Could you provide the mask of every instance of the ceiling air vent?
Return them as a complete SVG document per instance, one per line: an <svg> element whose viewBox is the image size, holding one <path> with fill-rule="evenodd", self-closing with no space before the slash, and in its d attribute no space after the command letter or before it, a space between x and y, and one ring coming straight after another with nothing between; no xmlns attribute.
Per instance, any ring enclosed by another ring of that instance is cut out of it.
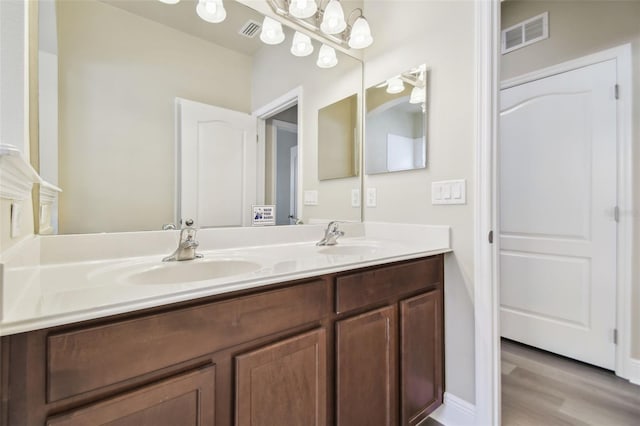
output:
<svg viewBox="0 0 640 426"><path fill-rule="evenodd" d="M259 31L261 27L261 24L255 21L251 20L249 20L243 25L239 31L239 34L249 38L253 38Z"/></svg>
<svg viewBox="0 0 640 426"><path fill-rule="evenodd" d="M502 54L504 54L531 44L549 38L548 11L542 14L529 19L517 24L502 31Z"/></svg>

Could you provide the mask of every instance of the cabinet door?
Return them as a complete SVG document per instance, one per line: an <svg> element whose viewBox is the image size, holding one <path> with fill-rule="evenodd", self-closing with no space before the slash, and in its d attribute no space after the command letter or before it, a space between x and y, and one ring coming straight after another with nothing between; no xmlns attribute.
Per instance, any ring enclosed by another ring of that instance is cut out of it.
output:
<svg viewBox="0 0 640 426"><path fill-rule="evenodd" d="M323 328L268 345L257 350L236 357L236 426L279 426L290 425L325 426L327 409L326 400L326 334Z"/></svg>
<svg viewBox="0 0 640 426"><path fill-rule="evenodd" d="M396 325L396 306L389 306L348 319L336 322L336 374L337 392L336 396L337 414L337 425L342 426L356 426L395 425L397 420Z"/></svg>
<svg viewBox="0 0 640 426"><path fill-rule="evenodd" d="M403 425L416 425L442 403L443 391L443 357L442 294L442 290L436 290L400 302L401 342L401 416Z"/></svg>
<svg viewBox="0 0 640 426"><path fill-rule="evenodd" d="M47 422L47 426L94 426L98 425L121 426L214 426L214 396L215 366L210 366L172 378L142 388L62 415L50 418Z"/></svg>

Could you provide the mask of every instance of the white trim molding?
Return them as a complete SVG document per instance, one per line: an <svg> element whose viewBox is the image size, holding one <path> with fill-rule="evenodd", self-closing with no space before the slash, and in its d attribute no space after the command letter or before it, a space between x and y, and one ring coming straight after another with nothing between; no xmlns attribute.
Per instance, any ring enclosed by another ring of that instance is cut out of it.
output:
<svg viewBox="0 0 640 426"><path fill-rule="evenodd" d="M609 60L616 60L618 94L617 115L617 184L617 204L619 211L619 220L617 230L617 280L616 284L617 294L616 325L618 332L618 343L616 351L616 375L630 380L640 381L640 372L637 366L638 360L633 360L631 352L632 325L632 277L633 259L632 255L633 225L633 172L632 131L632 51L630 43L605 50L506 80L501 83L501 90Z"/></svg>
<svg viewBox="0 0 640 426"><path fill-rule="evenodd" d="M40 177L30 164L24 158L21 152L15 147L11 145L0 145L0 198L10 199L18 201L24 200L31 197L31 191L34 183L40 183Z"/></svg>
<svg viewBox="0 0 640 426"><path fill-rule="evenodd" d="M471 426L476 424L476 407L472 404L452 394L445 392L444 397L444 403L429 416L431 418L446 426Z"/></svg>
<svg viewBox="0 0 640 426"><path fill-rule="evenodd" d="M475 424L484 426L499 425L501 421L500 334L499 324L498 239L494 237L493 244L489 240L490 231L495 235L499 234L497 217L496 162L498 118L498 104L500 45L500 0L479 0L475 2L476 62L475 173L474 239L474 301L475 323Z"/></svg>
<svg viewBox="0 0 640 426"><path fill-rule="evenodd" d="M628 369L628 380L632 383L640 386L640 359L633 359L633 358L629 360Z"/></svg>

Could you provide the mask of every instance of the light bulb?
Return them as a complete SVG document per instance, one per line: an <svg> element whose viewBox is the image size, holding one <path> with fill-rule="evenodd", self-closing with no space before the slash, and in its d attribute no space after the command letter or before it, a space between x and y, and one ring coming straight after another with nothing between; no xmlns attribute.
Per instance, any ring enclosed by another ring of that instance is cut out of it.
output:
<svg viewBox="0 0 640 426"><path fill-rule="evenodd" d="M400 93L405 90L404 84L401 78L397 76L391 78L387 80L387 87L386 92L390 94L395 94Z"/></svg>
<svg viewBox="0 0 640 426"><path fill-rule="evenodd" d="M323 19L320 26L321 30L326 34L337 34L342 32L346 27L346 22L344 18L344 13L341 4L336 0L330 0L324 12Z"/></svg>
<svg viewBox="0 0 640 426"><path fill-rule="evenodd" d="M426 99L426 89L425 87L421 87L415 86L412 90L409 102L412 104L417 104L424 103Z"/></svg>
<svg viewBox="0 0 640 426"><path fill-rule="evenodd" d="M181 0L159 0L159 1L164 3L167 4L176 4Z"/></svg>
<svg viewBox="0 0 640 426"><path fill-rule="evenodd" d="M265 44L274 45L281 43L285 37L282 27L281 23L269 17L265 16L261 33L260 38Z"/></svg>
<svg viewBox="0 0 640 426"><path fill-rule="evenodd" d="M337 60L336 53L334 49L326 45L322 45L320 49L317 62L317 66L321 68L330 68L337 65Z"/></svg>
<svg viewBox="0 0 640 426"><path fill-rule="evenodd" d="M357 18L352 27L349 39L348 44L351 48L358 49L366 48L372 44L373 40L371 34L369 25L366 19L362 17Z"/></svg>
<svg viewBox="0 0 640 426"><path fill-rule="evenodd" d="M293 16L298 18L305 19L311 17L316 14L317 10L317 5L315 0L292 0L289 5L289 13Z"/></svg>
<svg viewBox="0 0 640 426"><path fill-rule="evenodd" d="M313 46L310 37L306 35L296 31L294 35L292 43L291 52L294 56L300 56L298 57L306 56L310 55L313 51Z"/></svg>
<svg viewBox="0 0 640 426"><path fill-rule="evenodd" d="M219 23L223 21L226 17L226 11L223 4L223 0L199 0L196 7L196 11L198 15L202 19L208 22L215 23Z"/></svg>

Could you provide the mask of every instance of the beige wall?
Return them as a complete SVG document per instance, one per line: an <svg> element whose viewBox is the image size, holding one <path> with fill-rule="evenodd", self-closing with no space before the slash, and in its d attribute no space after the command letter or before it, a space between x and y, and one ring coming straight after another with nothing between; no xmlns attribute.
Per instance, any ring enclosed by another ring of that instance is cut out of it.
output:
<svg viewBox="0 0 640 426"><path fill-rule="evenodd" d="M445 264L445 309L446 387L447 391L472 403L475 401L473 275L474 143L474 6L472 1L438 1L379 0L365 2L365 14L374 33L375 42L365 53L365 87L370 87L392 76L424 63L430 71L427 141L427 169L365 176L365 187L377 188L377 208L365 208L365 220L450 225L454 253L447 256ZM431 182L449 179L467 179L467 204L455 206L432 206L431 201Z"/></svg>
<svg viewBox="0 0 640 426"><path fill-rule="evenodd" d="M319 204L316 206L304 206L300 215L306 224L311 219L335 219L360 221L360 208L351 208L351 189L360 188L360 178L356 177L323 181L318 180L317 154L318 132L317 120L319 109L361 90L361 64L354 59L339 55L339 64L333 69L320 69L315 64L319 47L315 44L315 52L310 56L302 58L294 57L289 51L291 43L286 41L278 46L263 46L254 57L254 70L252 88L254 110L260 108L297 87L302 87L302 101L299 107L302 111L302 119L299 125L299 154L302 160L301 175L301 183L303 190L318 190ZM287 33L287 40L291 41L291 34Z"/></svg>
<svg viewBox="0 0 640 426"><path fill-rule="evenodd" d="M633 119L634 173L633 181L635 206L633 212L621 212L632 216L635 230L633 259L637 259L640 252L640 152L640 121L638 117L638 107L640 103L640 0L625 1L507 1L502 4L502 28L506 28L526 19L547 11L549 12L550 38L546 40L512 52L502 56L501 71L502 78L506 79L613 47L628 43L632 44L633 106L632 115ZM640 358L640 262L635 261L633 278L632 341L634 358Z"/></svg>
<svg viewBox="0 0 640 426"><path fill-rule="evenodd" d="M60 233L104 232L160 229L163 223L173 222L174 198L174 98L179 97L245 112L251 112L250 93L251 58L94 0L58 2L59 31L60 185L64 191L60 197Z"/></svg>
<svg viewBox="0 0 640 426"><path fill-rule="evenodd" d="M355 138L357 127L357 94L346 98L320 109L318 113L318 171L319 179L324 180L354 176L358 169L356 163L359 157L359 152L356 152L356 143Z"/></svg>

